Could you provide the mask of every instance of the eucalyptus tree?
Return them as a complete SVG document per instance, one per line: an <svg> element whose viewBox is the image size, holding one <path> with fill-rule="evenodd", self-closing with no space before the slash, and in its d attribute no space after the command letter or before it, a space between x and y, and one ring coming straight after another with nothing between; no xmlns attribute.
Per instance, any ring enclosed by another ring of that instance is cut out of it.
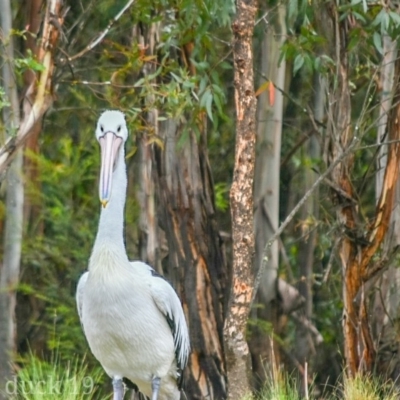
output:
<svg viewBox="0 0 400 400"><path fill-rule="evenodd" d="M17 53L13 44L14 40L13 33L18 31L13 24L11 2L4 0L1 5L2 11L1 26L3 34L2 86L4 87L3 118L4 131L8 133L1 144L0 170L4 171L14 157L6 176L7 185L6 206L6 216L4 230L3 262L0 272L0 352L2 361L0 371L1 390L5 381L12 374L15 357L17 335L15 311L17 304L17 288L20 278L20 267L22 243L24 190L23 185L23 157L21 148L35 126L39 123L51 103L52 75L54 68L53 50L57 43L59 32L49 21L58 21L60 28L62 23L60 2L56 0L49 2L46 8L41 35L42 40L39 53L37 55L39 62L35 60L30 49L26 49L26 57L16 57ZM26 87L20 88L17 75L22 73L24 69L31 69L35 77ZM24 90L25 94L22 110L22 116L20 116L20 106L18 98Z"/></svg>
<svg viewBox="0 0 400 400"><path fill-rule="evenodd" d="M7 215L4 228L3 260L0 270L0 359L2 360L0 368L0 398L4 398L3 389L12 376L12 364L14 360L16 327L15 322L16 292L16 286L19 280L19 276L22 240L23 194L22 171L22 152L19 150L7 173L7 186L6 201ZM19 125L20 119L16 75L13 63L14 57L14 39L11 34L12 28L12 14L10 1L2 0L0 6L2 10L1 19L1 27L4 37L3 41L2 80L4 91L1 95L3 104L2 115L2 125L7 137L11 137Z"/></svg>
<svg viewBox="0 0 400 400"><path fill-rule="evenodd" d="M325 69L327 85L327 105L326 134L323 138L322 144L327 165L333 168L331 178L325 181L329 186L336 216L334 224L335 240L332 247L332 254L336 253L339 257L343 280L342 284L343 306L343 326L344 346L347 371L351 376L372 370L376 360L376 351L380 332L372 332L369 324L371 289L374 285L374 277L382 271L393 254L393 249L383 250L381 246L385 237L393 211L396 181L398 176L397 121L397 101L379 117L372 100L376 98L375 69L383 52L381 32L389 32L397 38L399 21L398 14L388 8L367 2L357 2L350 4L322 5L324 21L315 20L314 25L317 29L305 40L313 25L303 26L299 42L303 51L294 58L294 67ZM370 200L371 186L366 184L368 177L375 171L368 167L360 179L362 160L372 161L373 155L359 144L368 142L377 132L373 116L381 120L384 113L389 120L385 134L390 142L387 148L387 160L380 175L375 205ZM310 45L319 35L324 38L323 54L316 57ZM397 95L397 72L394 72L391 90L395 100Z"/></svg>

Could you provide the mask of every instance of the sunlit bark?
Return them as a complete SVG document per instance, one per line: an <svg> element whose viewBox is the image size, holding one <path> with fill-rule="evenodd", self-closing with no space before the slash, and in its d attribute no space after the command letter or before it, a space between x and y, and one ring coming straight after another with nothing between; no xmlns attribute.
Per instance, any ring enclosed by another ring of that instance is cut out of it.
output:
<svg viewBox="0 0 400 400"><path fill-rule="evenodd" d="M388 267L374 284L376 290L374 298L372 325L377 354L376 366L377 372L396 380L400 370L399 345L397 338L397 321L399 317L400 300L398 294L400 286L400 271L393 259L393 255L400 244L400 214L399 210L400 198L400 186L397 180L394 206L383 249L383 258L387 260ZM389 35L383 35L383 58L381 64L380 79L381 101L378 122L378 129L377 142L380 146L377 163L376 190L377 194L381 193L387 159L387 139L386 134L388 127L388 118L392 106L393 94L393 81L395 70L395 63L397 55L397 42L391 39Z"/></svg>
<svg viewBox="0 0 400 400"><path fill-rule="evenodd" d="M239 0L236 5L236 16L232 25L233 35L234 78L236 114L236 139L234 173L230 194L231 213L232 219L233 261L232 284L227 315L224 327L224 339L227 365L228 387L228 399L239 399L244 395L250 392L250 374L251 370L248 346L246 342L246 329L250 308L254 295L254 273L253 269L254 251L253 187L255 155L256 121L256 100L254 90L253 57L253 48L252 44L255 14L257 10L257 2L253 0Z"/></svg>

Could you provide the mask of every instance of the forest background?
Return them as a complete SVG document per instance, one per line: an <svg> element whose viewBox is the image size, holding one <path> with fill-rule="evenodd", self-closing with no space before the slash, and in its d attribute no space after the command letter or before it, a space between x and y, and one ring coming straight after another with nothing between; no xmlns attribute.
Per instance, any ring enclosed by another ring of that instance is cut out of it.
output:
<svg viewBox="0 0 400 400"><path fill-rule="evenodd" d="M1 195L0 212L1 253L0 306L0 380L2 387L17 373L85 359L85 370L105 382L88 350L78 319L74 297L77 280L86 268L97 227L99 208L97 193L99 153L94 136L95 121L102 110L118 108L125 112L131 135L127 145L129 188L126 210L126 243L129 256L147 261L170 280L182 299L190 328L193 349L186 375L188 398L220 399L244 394L251 388L257 391L281 370L296 378L298 394L323 398L342 379L376 375L386 382L396 382L400 370L399 337L399 184L400 62L396 54L400 20L398 3L367 0L341 1L302 0L266 1L179 0L70 2L31 0L13 2L1 0L1 64L0 107L2 111L0 146ZM236 327L233 347L226 332ZM233 376L242 376L235 388ZM235 303L243 313L234 314ZM238 346L245 337L248 345Z"/></svg>

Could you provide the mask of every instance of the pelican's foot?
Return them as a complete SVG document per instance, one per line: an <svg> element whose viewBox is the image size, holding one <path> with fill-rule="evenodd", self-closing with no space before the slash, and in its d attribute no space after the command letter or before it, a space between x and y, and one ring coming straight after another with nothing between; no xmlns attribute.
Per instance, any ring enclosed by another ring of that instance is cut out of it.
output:
<svg viewBox="0 0 400 400"><path fill-rule="evenodd" d="M159 388L160 390L161 379L158 377L153 377L152 380L151 384L152 388L152 396L151 400L157 400L158 398Z"/></svg>
<svg viewBox="0 0 400 400"><path fill-rule="evenodd" d="M124 385L122 379L122 378L117 377L119 378L114 377L112 382L113 384L113 400L123 400L124 394Z"/></svg>

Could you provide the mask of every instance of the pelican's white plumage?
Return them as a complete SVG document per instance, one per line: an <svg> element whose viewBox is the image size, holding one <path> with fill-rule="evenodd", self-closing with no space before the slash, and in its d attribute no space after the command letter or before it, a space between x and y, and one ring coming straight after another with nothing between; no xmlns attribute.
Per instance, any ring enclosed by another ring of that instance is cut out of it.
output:
<svg viewBox="0 0 400 400"><path fill-rule="evenodd" d="M101 146L102 160L99 188L100 200L103 205L101 213L98 232L90 259L88 271L80 279L76 293L78 313L91 350L113 381L115 400L121 400L123 396L122 379L126 378L138 386L140 391L154 400L178 400L180 396L179 381L189 355L189 335L182 307L178 297L170 284L145 263L139 261L129 262L125 249L123 233L124 210L127 182L124 152L124 143L128 136L124 115L118 111L106 111L100 117L97 125L96 136Z"/></svg>

